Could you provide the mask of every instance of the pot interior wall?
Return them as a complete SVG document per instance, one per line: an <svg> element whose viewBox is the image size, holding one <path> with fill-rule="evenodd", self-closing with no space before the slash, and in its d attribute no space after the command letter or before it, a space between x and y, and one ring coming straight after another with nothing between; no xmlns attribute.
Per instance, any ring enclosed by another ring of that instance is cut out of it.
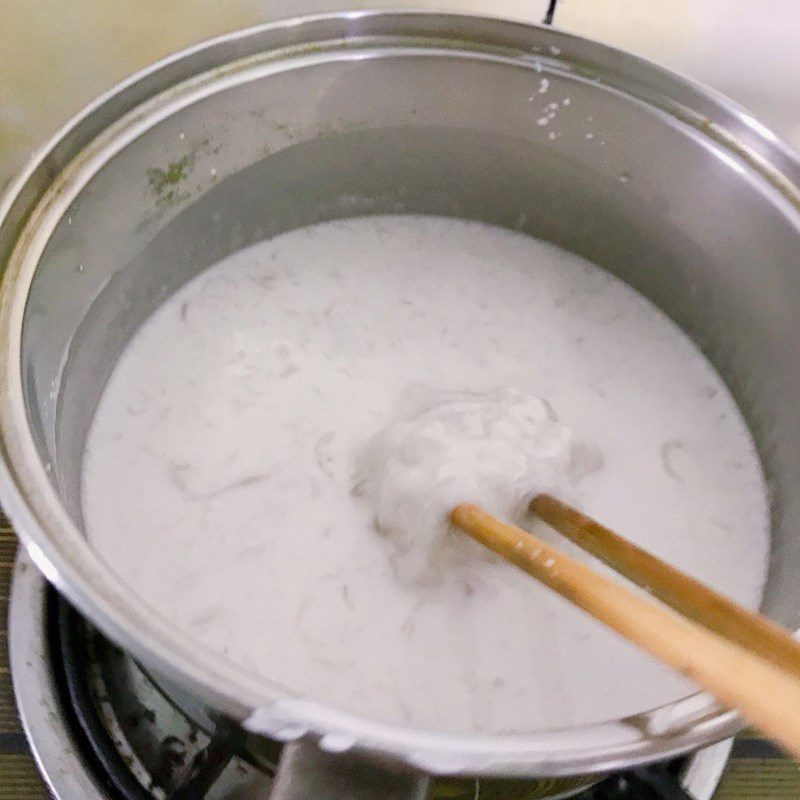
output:
<svg viewBox="0 0 800 800"><path fill-rule="evenodd" d="M483 220L552 241L609 269L654 301L694 338L725 378L754 432L773 493L774 545L765 611L783 623L797 628L800 617L800 540L796 533L800 515L800 341L793 324L800 306L800 237L796 212L756 171L691 127L624 94L573 74L544 58L540 70L505 59L474 59L455 52L421 54L397 48L359 58L300 56L280 71L245 65L216 90L190 99L115 153L84 187L54 230L32 284L24 323L23 366L29 415L43 460L53 464L51 475L75 519L80 521L80 469L86 434L99 397L121 350L143 320L185 281L237 249L292 228L332 218L381 213L427 213Z"/></svg>

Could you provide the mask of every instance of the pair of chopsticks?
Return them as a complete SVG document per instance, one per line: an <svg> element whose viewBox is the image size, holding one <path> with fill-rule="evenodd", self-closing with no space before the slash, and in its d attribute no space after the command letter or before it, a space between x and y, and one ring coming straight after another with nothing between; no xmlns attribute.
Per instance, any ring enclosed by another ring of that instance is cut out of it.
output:
<svg viewBox="0 0 800 800"><path fill-rule="evenodd" d="M570 540L672 608L642 597L518 527L499 520L474 504L458 505L451 514L452 523L606 625L714 694L725 706L739 709L742 715L793 754L800 758L800 644L783 628L760 615L742 607L552 496L539 494L530 505L536 515Z"/></svg>

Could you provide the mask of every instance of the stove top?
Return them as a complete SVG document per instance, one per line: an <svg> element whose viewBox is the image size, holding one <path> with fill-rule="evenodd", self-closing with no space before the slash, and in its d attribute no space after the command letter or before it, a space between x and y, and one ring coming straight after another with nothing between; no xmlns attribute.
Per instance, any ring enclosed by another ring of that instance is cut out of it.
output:
<svg viewBox="0 0 800 800"><path fill-rule="evenodd" d="M239 729L229 729L201 716L174 693L168 698L134 661L99 634L43 581L25 557L20 560L14 594L14 677L20 705L38 760L60 800L247 800L267 797L280 746L253 748ZM577 800L710 800L731 745L723 742L694 757L614 775L581 792L585 782L561 783L556 789ZM7 649L7 613L16 542L7 520L0 515L0 596L4 645L0 650L0 800L45 800L49 795L15 711ZM737 740L713 800L797 800L800 796L800 766L754 734L745 734ZM462 780L434 780L429 800L531 800L554 797L555 787L547 781Z"/></svg>

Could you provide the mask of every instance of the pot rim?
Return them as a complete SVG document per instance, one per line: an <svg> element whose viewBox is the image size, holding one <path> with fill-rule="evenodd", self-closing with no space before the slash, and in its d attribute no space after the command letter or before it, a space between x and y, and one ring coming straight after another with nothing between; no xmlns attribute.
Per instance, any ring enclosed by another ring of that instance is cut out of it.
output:
<svg viewBox="0 0 800 800"><path fill-rule="evenodd" d="M0 298L0 499L35 564L51 582L113 639L156 672L182 684L214 708L242 722L252 732L286 740L312 735L330 749L364 748L432 773L572 775L609 770L675 755L731 736L742 727L741 719L704 692L625 719L529 734L497 735L435 733L378 723L291 695L286 689L237 665L197 642L145 602L96 555L61 503L37 451L27 421L20 364L22 326L29 285L50 234L72 200L109 157L157 119L215 87L220 76L245 78L252 69L278 69L285 52L323 61L331 56L324 44L335 41L353 51L369 37L369 47L415 46L422 52L447 45L486 58L509 59L531 66L535 57L583 75L611 76L607 84L667 113L759 173L776 191L776 199L800 220L800 163L775 135L740 108L717 93L621 51L545 27L483 16L429 12L357 11L301 17L252 27L204 42L165 59L129 78L86 108L44 145L0 199L0 259L7 259Z"/></svg>

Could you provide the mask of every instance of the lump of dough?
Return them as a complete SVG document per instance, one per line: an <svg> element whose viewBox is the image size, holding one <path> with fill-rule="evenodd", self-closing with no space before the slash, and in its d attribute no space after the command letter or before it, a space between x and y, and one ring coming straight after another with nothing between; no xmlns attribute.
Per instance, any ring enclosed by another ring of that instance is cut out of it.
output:
<svg viewBox="0 0 800 800"><path fill-rule="evenodd" d="M358 492L372 505L378 530L389 538L395 548L394 563L400 577L412 579L422 576L447 545L450 511L461 502L475 502L499 517L516 523L523 517L532 498L543 491L563 496L582 475L600 467L600 454L587 443L577 441L546 400L515 389L504 389L486 393L448 393L423 406L415 415L392 424L382 430L369 442L357 459L356 476Z"/></svg>

